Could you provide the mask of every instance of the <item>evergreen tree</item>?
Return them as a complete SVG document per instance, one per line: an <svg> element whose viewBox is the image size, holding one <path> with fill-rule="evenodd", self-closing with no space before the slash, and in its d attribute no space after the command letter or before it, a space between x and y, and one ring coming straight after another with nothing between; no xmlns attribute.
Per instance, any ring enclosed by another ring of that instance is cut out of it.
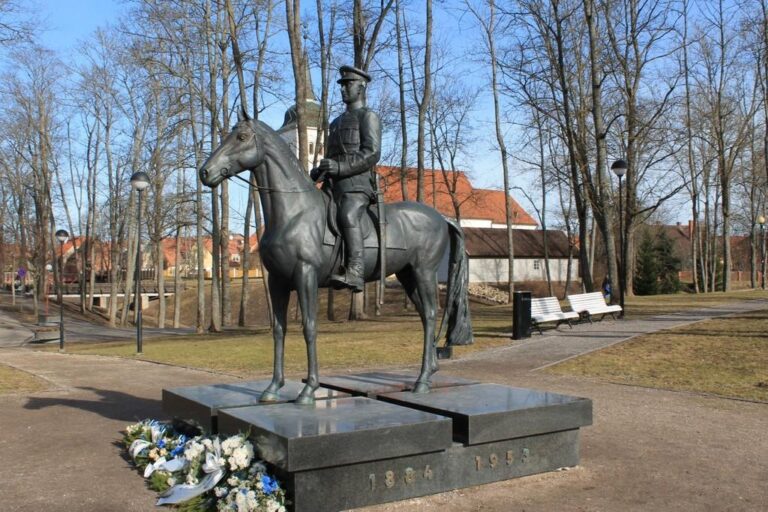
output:
<svg viewBox="0 0 768 512"><path fill-rule="evenodd" d="M658 277L660 268L655 245L654 240L650 233L647 230L643 235L639 245L636 257L636 270L634 280L634 290L637 295L653 295L658 293Z"/></svg>
<svg viewBox="0 0 768 512"><path fill-rule="evenodd" d="M682 288L679 279L679 272L681 268L681 260L674 253L674 247L672 241L664 231L661 231L656 238L655 250L657 255L658 267L658 293L663 294L677 293Z"/></svg>

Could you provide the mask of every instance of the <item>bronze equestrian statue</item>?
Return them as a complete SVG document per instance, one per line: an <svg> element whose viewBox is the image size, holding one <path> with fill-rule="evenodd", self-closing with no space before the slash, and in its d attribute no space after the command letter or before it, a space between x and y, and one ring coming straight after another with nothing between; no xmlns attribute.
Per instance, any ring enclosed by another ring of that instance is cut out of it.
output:
<svg viewBox="0 0 768 512"><path fill-rule="evenodd" d="M336 271L335 244L326 213L330 198L316 186L286 142L266 124L253 120L240 108L237 124L199 170L200 179L205 186L214 187L224 180L246 170L253 172L264 210L265 228L259 247L261 258L269 273L268 282L274 313L273 337L274 343L274 368L272 380L260 399L265 402L276 401L278 391L284 384L284 344L290 291L296 290L302 315L303 333L307 348L308 368L306 384L295 401L300 404L312 404L319 381L316 345L318 287L329 287ZM386 272L395 274L418 311L423 325L423 349L421 370L413 388L416 393L429 392L431 375L438 370L436 347L438 340L446 334L446 346L472 343L472 331L467 298L468 268L463 232L457 223L424 204L415 202L399 202L386 205L387 231ZM366 282L378 280L380 267L374 214L366 208L360 222L364 236L361 271ZM437 269L448 250L448 285L440 330L436 334L437 286ZM339 175L345 168L339 163Z"/></svg>

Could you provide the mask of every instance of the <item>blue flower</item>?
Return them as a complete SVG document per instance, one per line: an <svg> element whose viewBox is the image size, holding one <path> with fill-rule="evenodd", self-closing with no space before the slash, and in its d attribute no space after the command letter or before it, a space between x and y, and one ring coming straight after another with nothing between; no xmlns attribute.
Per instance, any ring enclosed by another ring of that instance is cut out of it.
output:
<svg viewBox="0 0 768 512"><path fill-rule="evenodd" d="M177 441L177 444L175 448L171 451L171 455L175 457L183 453L185 445L187 440L185 435L180 435Z"/></svg>
<svg viewBox="0 0 768 512"><path fill-rule="evenodd" d="M262 487L263 485L263 490L265 494L271 494L278 490L279 486L276 480L267 475L262 475L261 479Z"/></svg>
<svg viewBox="0 0 768 512"><path fill-rule="evenodd" d="M166 443L165 439L160 439L157 444L157 447L160 448L165 448L166 444Z"/></svg>

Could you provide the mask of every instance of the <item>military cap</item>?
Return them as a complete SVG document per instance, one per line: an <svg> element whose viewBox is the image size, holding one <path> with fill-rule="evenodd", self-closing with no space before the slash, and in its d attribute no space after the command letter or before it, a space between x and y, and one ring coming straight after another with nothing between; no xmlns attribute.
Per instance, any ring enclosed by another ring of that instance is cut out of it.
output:
<svg viewBox="0 0 768 512"><path fill-rule="evenodd" d="M338 68L341 75L337 83L341 83L346 81L357 80L363 80L366 82L371 82L371 76L363 70L356 68L352 66L345 65Z"/></svg>

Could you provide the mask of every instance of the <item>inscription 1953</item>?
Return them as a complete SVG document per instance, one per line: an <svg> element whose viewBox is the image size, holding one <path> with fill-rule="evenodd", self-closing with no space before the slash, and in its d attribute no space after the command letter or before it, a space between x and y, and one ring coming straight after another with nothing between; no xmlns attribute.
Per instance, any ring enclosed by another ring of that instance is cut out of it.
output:
<svg viewBox="0 0 768 512"><path fill-rule="evenodd" d="M486 468L495 469L500 465L501 461L499 455L495 453L492 453L488 456L475 456L474 461L476 471L480 471ZM507 466L512 465L515 460L515 454L514 450L507 450L504 456L504 459ZM521 450L520 462L524 464L528 461L530 454L528 447Z"/></svg>

